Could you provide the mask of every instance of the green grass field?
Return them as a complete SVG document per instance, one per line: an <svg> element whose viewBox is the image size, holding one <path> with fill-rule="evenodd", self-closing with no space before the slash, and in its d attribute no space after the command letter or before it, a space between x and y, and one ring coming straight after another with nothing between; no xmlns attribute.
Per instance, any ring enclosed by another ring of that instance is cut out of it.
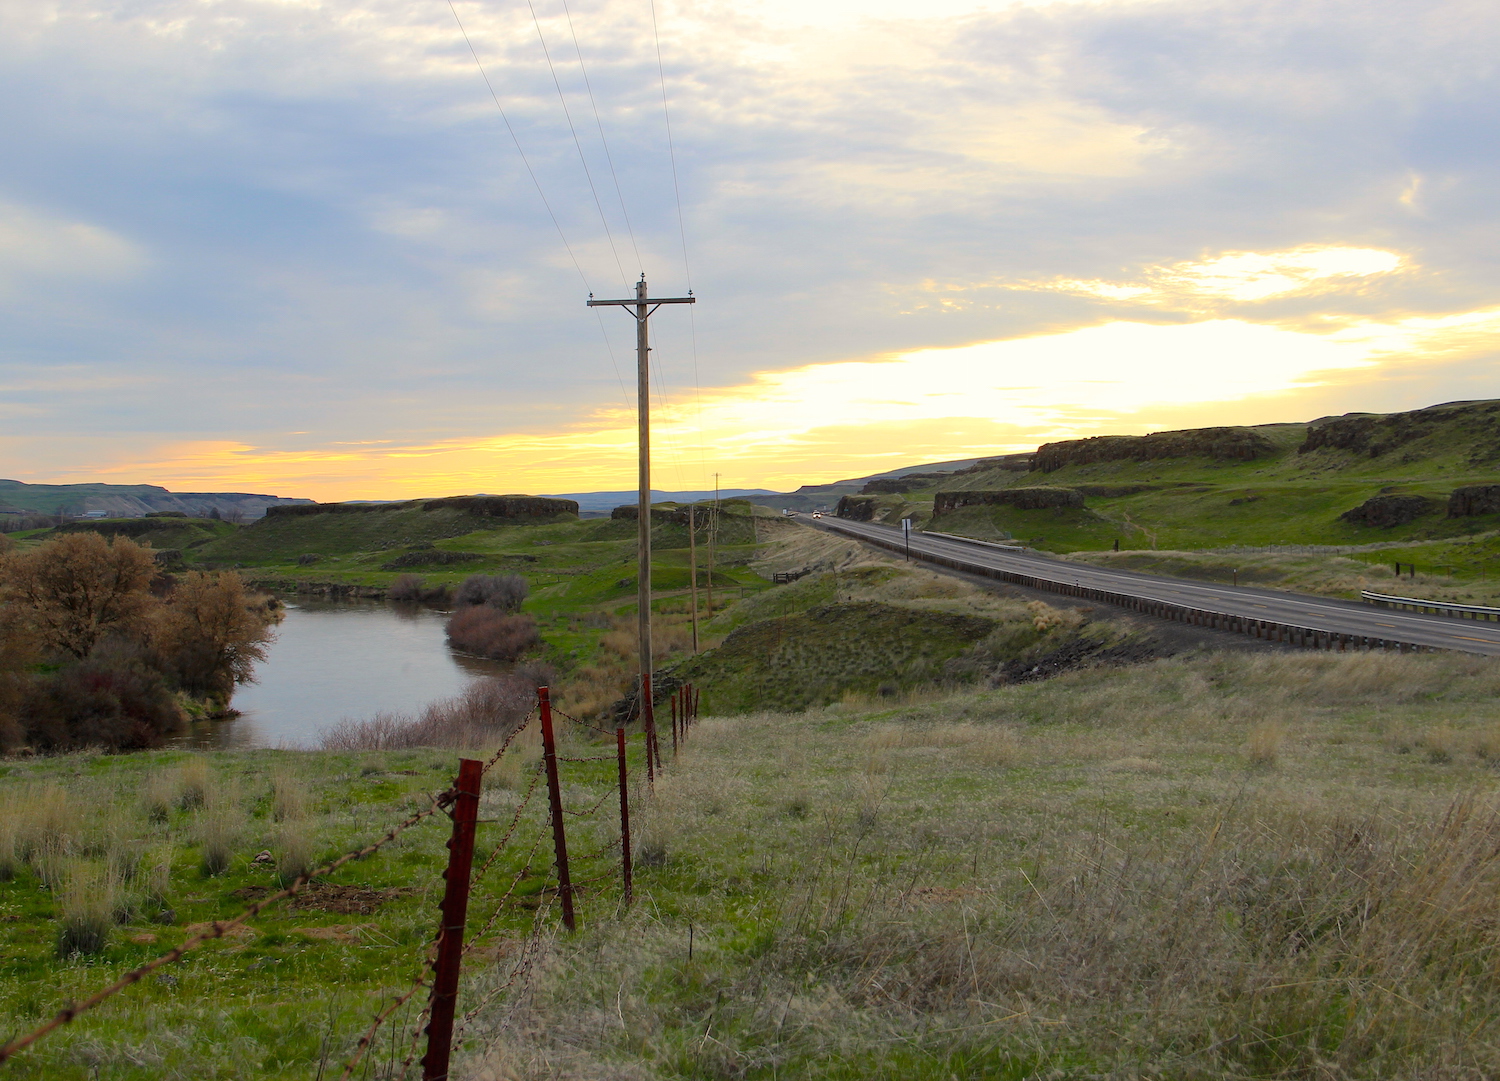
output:
<svg viewBox="0 0 1500 1081"><path fill-rule="evenodd" d="M1488 659L1438 655L1208 654L988 690L705 721L637 810L637 906L625 913L607 879L581 901L582 930L568 937L544 911L538 958L512 988L483 1001L512 975L547 885L539 872L471 957L459 1012L478 1011L463 1038L457 1078L903 1078L1471 1078L1500 1071L1500 980L1493 963L1500 924L1500 819L1491 794L1500 747L1500 670ZM301 834L321 856L377 832L448 781L456 755L437 751L350 754L263 751L64 758L8 763L0 782L8 832L39 853L0 885L0 1025L11 1034L184 936L192 924L239 911L242 891L272 887L276 868L252 860ZM443 830L423 828L390 850L340 871L337 883L393 893L368 914L302 908L268 914L247 937L209 946L48 1038L5 1068L17 1077L54 1079L335 1077L373 1013L409 983L433 924ZM39 884L134 862L136 901L97 957L57 957L66 893ZM486 791L480 851L504 828L536 751L528 746ZM200 865L214 803L233 807L229 869L209 877ZM607 777L585 773L569 781L573 807L607 793ZM182 793L205 764L216 795L204 807L183 807ZM404 1031L377 1045L371 1078L405 1055ZM481 928L502 881L486 876L469 927ZM578 830L578 848L611 839L608 820ZM512 875L541 820L527 818L526 843L503 864ZM568 748L576 758L600 753L585 741Z"/></svg>

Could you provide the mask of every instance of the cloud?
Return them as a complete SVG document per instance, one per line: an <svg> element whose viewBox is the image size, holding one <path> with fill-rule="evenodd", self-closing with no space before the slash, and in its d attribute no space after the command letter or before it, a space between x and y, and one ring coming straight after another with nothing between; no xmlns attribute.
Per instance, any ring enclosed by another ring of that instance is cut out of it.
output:
<svg viewBox="0 0 1500 1081"><path fill-rule="evenodd" d="M1025 282L1002 286L1007 288L1049 290L1112 300L1159 304L1222 300L1248 302L1348 288L1358 280L1392 273L1403 267L1404 259L1396 253L1377 249L1340 246L1305 246L1291 250L1271 253L1230 252L1205 260L1181 262L1170 266L1145 268L1140 282L1083 281L1063 278L1048 282Z"/></svg>
<svg viewBox="0 0 1500 1081"><path fill-rule="evenodd" d="M1073 3L662 1L656 5L676 155L669 158L649 4L578 0L570 26L556 0L536 5L575 127L570 130L527 8L457 3L512 126L505 128L446 7L377 0L335 7L318 3L60 0L0 12L0 111L12 150L0 167L0 279L12 298L0 382L27 387L8 422L26 450L0 473L156 470L161 477L261 476L329 496L465 486L567 488L575 475L629 476L630 439L614 439L633 343L623 319L601 325L581 303L646 269L655 288L698 290L697 310L656 317L656 356L671 402L700 399L719 436L679 453L688 488L730 460L746 485L905 453L944 457L941 416L966 448L1020 444L1046 433L1222 414L1221 403L1309 402L1328 388L1399 407L1483 392L1484 314L1500 303L1496 68L1500 14L1459 0L1240 0ZM1109 358L1140 368L1157 347L1173 359L1158 378L1113 379ZM990 390L963 390L991 368L1009 373ZM595 96L580 78L574 28ZM48 380L60 369L94 378Z"/></svg>
<svg viewBox="0 0 1500 1081"><path fill-rule="evenodd" d="M145 264L144 253L126 238L98 225L51 215L30 207L0 200L0 297L13 298L26 292L44 288L55 288L60 280L117 280L139 271Z"/></svg>

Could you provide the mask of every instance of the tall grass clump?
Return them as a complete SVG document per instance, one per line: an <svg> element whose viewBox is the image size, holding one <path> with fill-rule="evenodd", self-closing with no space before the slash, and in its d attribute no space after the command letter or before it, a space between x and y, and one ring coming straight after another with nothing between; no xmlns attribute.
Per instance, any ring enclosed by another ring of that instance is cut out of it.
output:
<svg viewBox="0 0 1500 1081"><path fill-rule="evenodd" d="M66 867L58 894L56 951L59 957L99 954L108 946L109 935L116 921L116 911L121 893L118 882L108 869L92 863L75 862Z"/></svg>
<svg viewBox="0 0 1500 1081"><path fill-rule="evenodd" d="M306 783L284 766L280 766L272 772L271 815L275 822L300 819L306 815L310 798L310 794Z"/></svg>
<svg viewBox="0 0 1500 1081"><path fill-rule="evenodd" d="M1285 727L1280 722L1272 720L1260 722L1251 728L1246 742L1245 753L1250 765L1262 768L1270 768L1276 766L1286 735Z"/></svg>
<svg viewBox="0 0 1500 1081"><path fill-rule="evenodd" d="M8 882L14 879L23 864L20 853L15 819L8 804L0 804L0 882Z"/></svg>
<svg viewBox="0 0 1500 1081"><path fill-rule="evenodd" d="M182 799L182 787L180 776L164 770L155 770L149 774L142 792L141 801L142 809L150 822L157 824L166 824L170 819L172 814Z"/></svg>
<svg viewBox="0 0 1500 1081"><path fill-rule="evenodd" d="M215 792L212 798L198 813L194 829L195 838L200 848L200 866L204 875L211 877L224 873L229 867L244 830L244 813L237 800L237 794L232 791Z"/></svg>
<svg viewBox="0 0 1500 1081"><path fill-rule="evenodd" d="M208 801L212 777L208 762L205 758L194 756L184 761L180 767L180 776L178 788L178 806L188 810L204 806Z"/></svg>
<svg viewBox="0 0 1500 1081"><path fill-rule="evenodd" d="M278 882L285 886L306 875L316 868L316 847L312 824L307 819L283 821L277 831L274 849Z"/></svg>

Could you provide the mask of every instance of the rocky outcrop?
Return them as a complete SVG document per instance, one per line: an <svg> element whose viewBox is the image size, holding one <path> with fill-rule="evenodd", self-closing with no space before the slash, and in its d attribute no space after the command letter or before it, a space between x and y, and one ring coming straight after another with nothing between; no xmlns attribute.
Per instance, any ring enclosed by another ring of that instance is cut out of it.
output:
<svg viewBox="0 0 1500 1081"><path fill-rule="evenodd" d="M689 526L689 510L688 506L670 507L653 507L650 512L653 523L676 525L684 527ZM696 529L708 528L713 523L715 514L719 513L712 504L693 504L692 523ZM625 504L612 509L611 520L637 521L639 516L638 506L634 504ZM748 513L751 505L747 499L721 500L721 508L727 508L732 504ZM724 515L729 516L727 509Z"/></svg>
<svg viewBox="0 0 1500 1081"><path fill-rule="evenodd" d="M52 514L62 510L74 515L102 511L112 518L140 517L154 511L178 511L187 516L206 516L215 509L221 517L246 521L260 518L269 506L308 504L311 500L250 493L175 493L155 484L121 485L98 483L63 485L32 484L11 480L0 480L0 514Z"/></svg>
<svg viewBox="0 0 1500 1081"><path fill-rule="evenodd" d="M878 505L876 499L872 497L853 495L847 495L840 498L835 510L835 515L840 518L856 521L872 521Z"/></svg>
<svg viewBox="0 0 1500 1081"><path fill-rule="evenodd" d="M1062 487L1035 486L994 490L968 491L943 491L935 494L933 518L966 506L979 505L1007 505L1019 509L1082 508L1084 504L1083 494L1075 489Z"/></svg>
<svg viewBox="0 0 1500 1081"><path fill-rule="evenodd" d="M1437 501L1421 495L1396 495L1387 494L1375 496L1340 515L1340 520L1364 526L1387 528L1409 524L1423 516L1434 512L1438 507Z"/></svg>
<svg viewBox="0 0 1500 1081"><path fill-rule="evenodd" d="M1458 488L1451 493L1448 502L1447 515L1451 518L1473 516L1500 513L1500 485L1477 485Z"/></svg>
<svg viewBox="0 0 1500 1081"><path fill-rule="evenodd" d="M450 508L464 511L477 516L503 518L513 520L549 520L561 514L577 515L579 506L576 500L522 495L502 496L455 496L422 501L421 508L424 512Z"/></svg>
<svg viewBox="0 0 1500 1081"><path fill-rule="evenodd" d="M1202 457L1220 460L1250 460L1275 452L1275 445L1264 436L1248 428L1220 427L1155 433L1142 436L1102 436L1050 443L1040 447L1035 456L1035 468L1047 473L1069 466L1112 461L1146 461L1175 458Z"/></svg>
<svg viewBox="0 0 1500 1081"><path fill-rule="evenodd" d="M1308 454L1322 450L1340 450L1361 456L1378 457L1420 440L1436 437L1430 451L1449 453L1455 450L1467 451L1469 465L1486 465L1500 458L1500 442L1497 438L1497 416L1500 412L1500 403L1488 401L1446 403L1406 412L1389 414L1348 414L1338 417L1321 418L1311 423L1298 454Z"/></svg>
<svg viewBox="0 0 1500 1081"><path fill-rule="evenodd" d="M885 494L900 494L920 485L920 479L928 479L931 475L914 474L907 477L895 478L878 478L867 481L858 493L862 495Z"/></svg>
<svg viewBox="0 0 1500 1081"><path fill-rule="evenodd" d="M520 495L510 496L462 496L391 503L318 503L303 505L268 507L266 517L282 518L326 514L368 514L415 509L427 512L448 509L460 510L475 516L499 518L514 521L546 521L563 514L578 514L578 504L575 500Z"/></svg>

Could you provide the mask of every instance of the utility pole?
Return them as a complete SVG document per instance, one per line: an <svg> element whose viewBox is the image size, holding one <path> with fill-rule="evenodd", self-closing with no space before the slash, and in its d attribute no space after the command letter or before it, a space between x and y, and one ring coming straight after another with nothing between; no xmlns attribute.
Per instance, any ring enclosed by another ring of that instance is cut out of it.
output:
<svg viewBox="0 0 1500 1081"><path fill-rule="evenodd" d="M638 396L638 640L640 675L640 707L643 724L648 730L648 741L654 725L652 704L651 575L651 519L649 338L648 319L661 304L694 304L695 300L690 291L686 298L649 298L644 272L636 285L634 299L595 300L591 294L586 306L619 306L636 319L638 372L637 392Z"/></svg>
<svg viewBox="0 0 1500 1081"><path fill-rule="evenodd" d="M699 608L698 603L698 582L697 578L695 505L690 503L688 509L689 549L690 557L690 593L692 609L691 626L693 654L697 653L699 648L698 625Z"/></svg>
<svg viewBox="0 0 1500 1081"><path fill-rule="evenodd" d="M713 579L716 567L716 544L721 515L719 491L719 472L713 474L715 481L714 510L710 522L708 538L709 556L708 554L709 566L707 581L707 600L708 616L710 620L714 618Z"/></svg>

